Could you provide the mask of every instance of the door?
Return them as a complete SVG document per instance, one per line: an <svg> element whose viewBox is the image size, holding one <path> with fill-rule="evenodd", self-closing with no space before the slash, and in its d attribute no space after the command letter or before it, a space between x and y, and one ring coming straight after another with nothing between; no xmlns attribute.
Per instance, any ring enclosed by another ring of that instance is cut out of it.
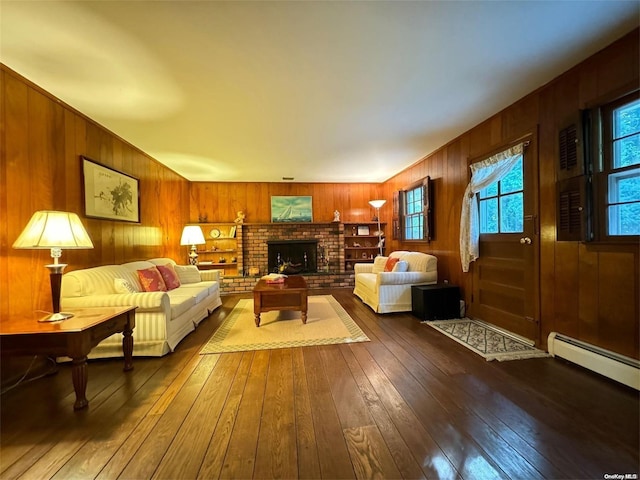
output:
<svg viewBox="0 0 640 480"><path fill-rule="evenodd" d="M473 266L473 293L469 313L473 316L540 344L539 299L539 253L537 158L536 137L532 136L526 140L521 164L513 168L507 176L478 194L480 209L480 233L479 258Z"/></svg>

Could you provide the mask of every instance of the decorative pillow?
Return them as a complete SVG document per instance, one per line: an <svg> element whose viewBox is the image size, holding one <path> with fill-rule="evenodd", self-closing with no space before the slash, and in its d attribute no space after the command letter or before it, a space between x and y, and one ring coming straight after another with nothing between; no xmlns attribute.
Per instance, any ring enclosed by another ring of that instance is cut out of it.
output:
<svg viewBox="0 0 640 480"><path fill-rule="evenodd" d="M372 273L376 274L384 271L384 268L388 257L382 256L379 256L375 257L374 262L372 269Z"/></svg>
<svg viewBox="0 0 640 480"><path fill-rule="evenodd" d="M136 270L144 291L146 292L163 291L168 291L162 276L159 271L156 267L151 267L149 268L140 270Z"/></svg>
<svg viewBox="0 0 640 480"><path fill-rule="evenodd" d="M166 286L167 290L172 290L179 287L181 285L180 280L172 264L167 264L165 265L157 265L156 267L160 273L163 279Z"/></svg>
<svg viewBox="0 0 640 480"><path fill-rule="evenodd" d="M398 262L400 258L394 257L389 257L385 263L384 272L389 272L393 271L394 267Z"/></svg>
<svg viewBox="0 0 640 480"><path fill-rule="evenodd" d="M407 272L409 266L407 262L402 260L399 260L395 265L392 270L392 272Z"/></svg>
<svg viewBox="0 0 640 480"><path fill-rule="evenodd" d="M174 269L178 276L181 284L197 283L201 281L200 272L196 266L192 265L183 266L179 265L175 265Z"/></svg>
<svg viewBox="0 0 640 480"><path fill-rule="evenodd" d="M130 293L134 293L138 292L137 286L135 286L128 280L121 278L114 278L114 286L116 293L122 293L120 294Z"/></svg>

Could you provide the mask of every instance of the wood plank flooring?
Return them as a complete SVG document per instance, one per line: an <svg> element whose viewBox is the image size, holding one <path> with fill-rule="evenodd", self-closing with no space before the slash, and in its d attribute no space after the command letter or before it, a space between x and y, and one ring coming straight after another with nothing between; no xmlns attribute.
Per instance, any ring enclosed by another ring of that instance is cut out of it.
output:
<svg viewBox="0 0 640 480"><path fill-rule="evenodd" d="M407 314L376 315L351 294L351 290L316 290L315 294L333 294L369 337L372 342L200 356L199 351L241 296L227 296L220 307L177 347L175 352L162 358L134 358L135 370L124 374L120 358L89 362L88 410L73 412L74 395L69 365L60 365L59 373L15 387L0 398L0 479L103 479L328 478L461 478L468 479L605 478L606 474L639 474L639 393L558 359L541 359L507 362L488 362Z"/></svg>

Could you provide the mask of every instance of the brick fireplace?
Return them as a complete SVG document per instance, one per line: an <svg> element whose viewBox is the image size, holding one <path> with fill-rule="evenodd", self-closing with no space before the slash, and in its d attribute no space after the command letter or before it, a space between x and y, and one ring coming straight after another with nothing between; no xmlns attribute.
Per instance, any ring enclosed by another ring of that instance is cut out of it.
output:
<svg viewBox="0 0 640 480"><path fill-rule="evenodd" d="M276 245L285 243L296 244L308 244L307 261L309 262L310 245L316 244L316 272L301 272L305 277L310 288L340 288L353 287L353 272L345 272L344 265L344 224L336 222L329 223L274 223L260 224L248 223L243 225L242 230L243 268L242 276L236 277L227 277L223 279L223 293L237 293L250 292L253 288L258 277L270 273L269 244ZM256 269L259 273L255 275L249 274ZM305 263L301 261L293 261L297 263Z"/></svg>
<svg viewBox="0 0 640 480"><path fill-rule="evenodd" d="M268 272L291 274L318 273L318 239L304 239L302 240L268 240Z"/></svg>

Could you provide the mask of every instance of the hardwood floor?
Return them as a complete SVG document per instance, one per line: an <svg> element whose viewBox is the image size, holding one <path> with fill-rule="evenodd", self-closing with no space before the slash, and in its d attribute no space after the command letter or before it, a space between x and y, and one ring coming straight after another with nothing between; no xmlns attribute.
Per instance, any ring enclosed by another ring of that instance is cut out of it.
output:
<svg viewBox="0 0 640 480"><path fill-rule="evenodd" d="M89 364L88 410L73 412L74 395L68 365L60 365L60 373L21 385L1 396L0 479L80 479L341 478L463 478L467 479L604 478L604 474L639 474L639 393L560 360L541 359L507 362L487 362L408 314L376 315L347 290L313 291L333 294L372 340L364 343L199 356L199 350L241 297L232 295L167 357L150 359L134 358L135 370L123 374L121 359L94 361Z"/></svg>

